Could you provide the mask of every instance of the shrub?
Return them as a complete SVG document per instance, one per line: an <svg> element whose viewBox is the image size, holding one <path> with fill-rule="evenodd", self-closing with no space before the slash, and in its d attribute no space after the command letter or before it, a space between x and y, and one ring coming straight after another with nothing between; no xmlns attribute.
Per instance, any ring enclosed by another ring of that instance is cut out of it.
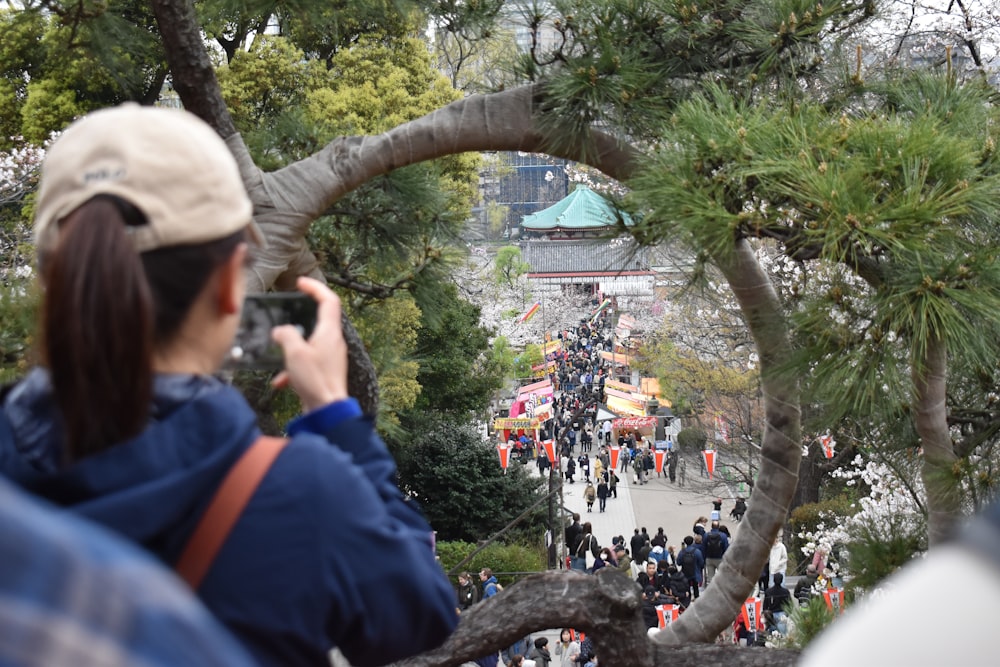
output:
<svg viewBox="0 0 1000 667"><path fill-rule="evenodd" d="M707 435L705 431L700 428L694 427L689 427L680 431L677 436L678 445L681 451L688 452L697 452L703 449L707 441Z"/></svg>
<svg viewBox="0 0 1000 667"><path fill-rule="evenodd" d="M483 568L488 567L496 573L499 583L505 587L515 582L517 577L502 574L509 572L540 572L546 569L546 553L541 545L518 542L509 544L494 543L475 556L472 561L463 566L462 569L471 573L478 582L478 572ZM437 551L442 566L447 573L477 548L477 545L467 542L438 542Z"/></svg>
<svg viewBox="0 0 1000 667"><path fill-rule="evenodd" d="M851 540L848 544L850 580L848 586L849 591L853 593L870 590L883 579L891 574L911 560L915 555L927 549L926 538L926 525L921 521L914 521L912 516L896 515L876 525L868 523L859 523L848 530Z"/></svg>

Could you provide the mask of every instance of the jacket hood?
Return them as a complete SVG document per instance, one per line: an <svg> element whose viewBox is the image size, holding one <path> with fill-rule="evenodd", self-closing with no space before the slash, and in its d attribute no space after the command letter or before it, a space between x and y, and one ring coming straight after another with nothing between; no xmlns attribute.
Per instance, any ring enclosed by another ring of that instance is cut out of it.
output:
<svg viewBox="0 0 1000 667"><path fill-rule="evenodd" d="M205 503L235 460L258 435L255 415L238 392L212 376L156 375L149 424L139 436L67 466L62 465L65 455L65 439L47 371L36 369L5 395L0 413L0 472L30 491L79 514L102 523L145 545L168 538L167 534L181 524L190 524L197 509Z"/></svg>

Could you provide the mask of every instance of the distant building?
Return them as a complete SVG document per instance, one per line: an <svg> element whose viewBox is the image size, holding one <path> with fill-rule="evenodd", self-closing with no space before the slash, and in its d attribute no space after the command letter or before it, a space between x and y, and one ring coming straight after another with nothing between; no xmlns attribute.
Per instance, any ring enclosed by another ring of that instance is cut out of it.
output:
<svg viewBox="0 0 1000 667"><path fill-rule="evenodd" d="M500 152L487 154L486 164L480 173L480 200L473 208L473 219L468 235L472 237L517 240L521 219L558 201L569 194L570 188L566 167L570 163L566 160L545 155L520 152ZM539 58L559 47L563 39L549 18L543 19L538 26L532 26L530 18L537 9L544 18L552 14L552 3L547 0L508 0L504 5L499 19L498 32L510 32L520 53L528 53L533 45Z"/></svg>
<svg viewBox="0 0 1000 667"><path fill-rule="evenodd" d="M523 218L557 202L568 194L569 180L566 170L567 160L544 155L519 152L502 152L488 154L486 167L481 171L479 179L480 203L472 210L483 236L516 239L519 235L519 223Z"/></svg>
<svg viewBox="0 0 1000 667"><path fill-rule="evenodd" d="M534 289L542 293L556 291L565 293L592 294L601 293L608 296L652 297L656 277L651 265L649 248L639 246L629 236L613 234L618 225L631 225L632 221L628 214L615 208L610 201L583 185L579 185L572 193L555 204L524 218L521 224L522 238L520 244L523 260L531 266L527 276Z"/></svg>

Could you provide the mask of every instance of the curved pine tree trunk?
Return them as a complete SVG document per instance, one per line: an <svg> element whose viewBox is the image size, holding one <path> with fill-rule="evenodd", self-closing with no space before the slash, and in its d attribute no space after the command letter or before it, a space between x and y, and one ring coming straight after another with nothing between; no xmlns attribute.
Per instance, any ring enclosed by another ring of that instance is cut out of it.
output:
<svg viewBox="0 0 1000 667"><path fill-rule="evenodd" d="M778 370L786 365L790 349L787 320L775 290L747 240L739 240L731 254L714 258L729 283L746 320L760 356L761 384L764 397L765 427L759 476L749 500L747 512L712 584L675 623L656 636L655 641L671 645L695 642L710 642L733 622L737 611L752 591L778 531L783 524L797 484L797 475L801 458L801 412L797 377Z"/></svg>
<svg viewBox="0 0 1000 667"><path fill-rule="evenodd" d="M931 546L941 543L962 520L961 496L958 476L954 467L958 460L948 428L946 406L947 372L947 346L940 338L935 337L925 343L923 358L913 360L911 375L914 388L914 423L923 448L924 461L922 469L922 477L927 495L928 521L928 539Z"/></svg>
<svg viewBox="0 0 1000 667"><path fill-rule="evenodd" d="M626 181L638 164L638 151L599 131L591 132L589 144L553 150L535 123L541 87L527 86L493 94L470 96L377 136L339 137L314 155L272 173L263 173L253 162L245 144L235 129L208 59L190 0L152 0L175 86L186 108L208 121L225 139L237 160L254 205L254 215L269 243L254 267L256 287L283 286L296 274L316 274L317 264L304 239L310 225L332 202L374 177L406 165L466 151L511 150L547 153L585 163L620 181ZM760 476L739 531L712 586L670 630L657 635L661 645L712 641L733 619L743 601L751 591L792 497L801 452L798 384L795 379L778 375L775 370L788 350L787 328L777 295L746 241L740 240L732 254L715 259L731 285L748 322L760 354L766 419ZM359 396L358 373L363 373L361 385L376 386L370 363L356 339L351 349L352 395ZM533 598L529 587L523 587L529 606L548 606L552 600ZM508 619L497 616L487 623L492 628L504 628ZM545 629L536 622L524 625L524 631ZM519 596L517 586L504 595Z"/></svg>

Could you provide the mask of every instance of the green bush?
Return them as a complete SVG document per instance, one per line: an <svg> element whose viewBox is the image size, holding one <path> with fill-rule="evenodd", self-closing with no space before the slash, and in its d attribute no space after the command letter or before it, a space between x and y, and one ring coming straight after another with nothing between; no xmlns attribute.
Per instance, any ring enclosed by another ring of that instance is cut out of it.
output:
<svg viewBox="0 0 1000 667"><path fill-rule="evenodd" d="M849 533L851 540L846 547L850 558L848 568L850 579L847 587L849 593L856 593L868 590L911 560L915 555L927 549L926 536L926 525L913 517L896 515L882 521L878 525L862 524L851 529Z"/></svg>
<svg viewBox="0 0 1000 667"><path fill-rule="evenodd" d="M680 431L677 436L678 445L681 451L686 452L696 452L703 449L707 441L707 435L705 431L700 428L694 427L689 427Z"/></svg>
<svg viewBox="0 0 1000 667"><path fill-rule="evenodd" d="M846 495L839 495L819 502L804 504L792 510L789 521L789 525L792 532L789 555L796 563L795 572L803 573L809 557L801 552L806 541L799 538L799 534L805 532L815 532L817 527L821 523L828 525L835 521L831 516L844 518L856 514L857 508L852 507L853 499Z"/></svg>
<svg viewBox="0 0 1000 667"><path fill-rule="evenodd" d="M543 546L538 544L519 543L508 544L494 543L475 556L472 561L462 566L462 570L470 572L474 577L474 581L478 581L478 572L483 568L489 567L495 573L500 584L506 587L515 582L517 577L501 574L508 572L540 572L546 569L546 554ZM437 542L437 551L440 562L445 571L449 572L460 562L476 549L477 545L467 542L457 541Z"/></svg>

